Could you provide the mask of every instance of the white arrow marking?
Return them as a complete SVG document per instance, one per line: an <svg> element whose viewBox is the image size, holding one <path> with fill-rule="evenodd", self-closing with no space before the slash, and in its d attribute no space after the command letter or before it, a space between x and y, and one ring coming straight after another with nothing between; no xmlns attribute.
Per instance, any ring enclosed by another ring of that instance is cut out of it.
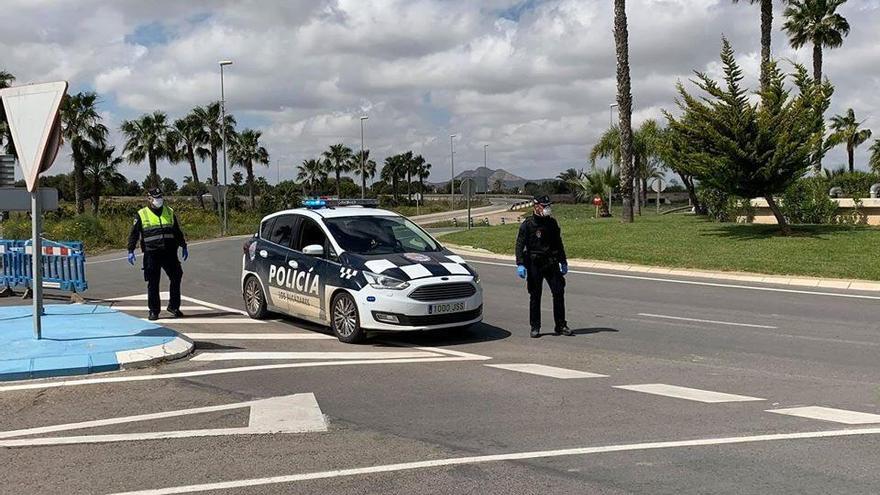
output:
<svg viewBox="0 0 880 495"><path fill-rule="evenodd" d="M0 439L4 439L41 434L168 418L250 407L249 423L247 427L118 434L0 440L0 447L22 447L100 443L181 438L253 434L296 433L327 431L327 423L312 392L285 396L214 406L116 418L0 432Z"/></svg>

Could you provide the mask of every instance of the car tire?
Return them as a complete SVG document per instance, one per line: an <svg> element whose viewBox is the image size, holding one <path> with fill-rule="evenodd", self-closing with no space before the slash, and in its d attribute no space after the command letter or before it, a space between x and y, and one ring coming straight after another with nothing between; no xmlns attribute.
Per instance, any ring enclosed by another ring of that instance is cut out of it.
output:
<svg viewBox="0 0 880 495"><path fill-rule="evenodd" d="M348 343L358 343L363 341L366 337L365 331L361 328L359 318L358 309L354 299L351 295L346 292L340 292L333 297L331 305L331 328L334 334L341 342Z"/></svg>
<svg viewBox="0 0 880 495"><path fill-rule="evenodd" d="M243 296L246 310L250 318L259 320L264 319L268 316L266 297L259 279L255 276L251 275L246 278L244 285Z"/></svg>

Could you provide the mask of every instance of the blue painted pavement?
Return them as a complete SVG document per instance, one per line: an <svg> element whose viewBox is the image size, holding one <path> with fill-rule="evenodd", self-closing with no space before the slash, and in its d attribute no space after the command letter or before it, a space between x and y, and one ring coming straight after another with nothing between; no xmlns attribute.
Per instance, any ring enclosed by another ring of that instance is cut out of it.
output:
<svg viewBox="0 0 880 495"><path fill-rule="evenodd" d="M179 335L174 331L120 312L108 307L82 304L45 305L45 314L42 320L42 340L36 340L33 335L32 306L12 306L0 307L0 380L12 380L81 374L116 370L120 367L116 353L120 351L141 349L169 343Z"/></svg>

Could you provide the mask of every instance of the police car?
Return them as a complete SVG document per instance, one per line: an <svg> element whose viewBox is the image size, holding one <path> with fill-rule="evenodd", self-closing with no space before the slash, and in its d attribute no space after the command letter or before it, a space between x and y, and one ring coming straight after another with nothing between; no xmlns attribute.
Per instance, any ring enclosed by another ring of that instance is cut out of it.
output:
<svg viewBox="0 0 880 495"><path fill-rule="evenodd" d="M260 229L244 246L241 286L246 309L251 318L263 319L271 312L277 312L329 326L340 341L354 343L364 339L367 331L409 331L464 327L482 321L482 289L478 274L464 261L407 218L393 212L375 208L375 201L310 199L304 202L305 207L273 213L262 219Z"/></svg>

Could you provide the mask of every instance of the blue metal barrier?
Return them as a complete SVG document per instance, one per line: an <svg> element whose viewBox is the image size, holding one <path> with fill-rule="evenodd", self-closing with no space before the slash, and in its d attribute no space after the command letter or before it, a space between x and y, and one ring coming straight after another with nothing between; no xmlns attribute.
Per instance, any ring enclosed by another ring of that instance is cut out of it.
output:
<svg viewBox="0 0 880 495"><path fill-rule="evenodd" d="M18 253L22 250L20 245L22 241L8 240L0 239L0 291L7 294L16 286L20 284L19 279L19 271L17 267L18 257Z"/></svg>
<svg viewBox="0 0 880 495"><path fill-rule="evenodd" d="M84 292L88 287L85 275L85 258L82 242L74 241L52 241L43 239L42 244L42 257L41 262L43 287L78 293ZM23 241L24 252L21 257L20 272L23 276L22 282L31 287L33 278L32 261L32 241Z"/></svg>

